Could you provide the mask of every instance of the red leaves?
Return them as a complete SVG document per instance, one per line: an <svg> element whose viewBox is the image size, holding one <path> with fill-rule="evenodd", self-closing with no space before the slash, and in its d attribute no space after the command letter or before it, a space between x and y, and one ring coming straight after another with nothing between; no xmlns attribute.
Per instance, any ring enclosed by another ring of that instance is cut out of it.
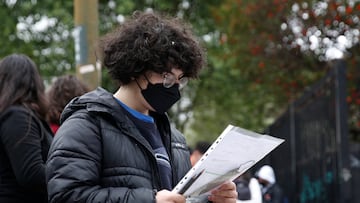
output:
<svg viewBox="0 0 360 203"><path fill-rule="evenodd" d="M268 18L273 18L274 17L274 13L272 12L268 12L267 15Z"/></svg>
<svg viewBox="0 0 360 203"><path fill-rule="evenodd" d="M262 61L261 60L258 64L258 66L260 69L264 69L265 67L265 63Z"/></svg>
<svg viewBox="0 0 360 203"><path fill-rule="evenodd" d="M332 3L331 3L329 7L331 10L335 10L336 11L339 6L340 5L335 2L334 2Z"/></svg>
<svg viewBox="0 0 360 203"><path fill-rule="evenodd" d="M330 19L325 19L324 23L325 23L326 26L330 26L332 24L332 20Z"/></svg>
<svg viewBox="0 0 360 203"><path fill-rule="evenodd" d="M337 21L341 21L341 17L338 13L335 17L336 22Z"/></svg>
<svg viewBox="0 0 360 203"><path fill-rule="evenodd" d="M352 98L349 96L346 97L346 101L349 105L352 101Z"/></svg>
<svg viewBox="0 0 360 203"><path fill-rule="evenodd" d="M355 89L352 89L349 96L347 96L346 101L348 104L352 104L359 105L360 107L360 91Z"/></svg>
<svg viewBox="0 0 360 203"><path fill-rule="evenodd" d="M346 14L351 14L353 12L353 8L351 6L347 6L346 10Z"/></svg>
<svg viewBox="0 0 360 203"><path fill-rule="evenodd" d="M346 22L347 25L352 25L353 23L353 22L352 18L347 18L345 22Z"/></svg>
<svg viewBox="0 0 360 203"><path fill-rule="evenodd" d="M250 53L255 56L260 54L262 52L262 48L258 45L250 45Z"/></svg>
<svg viewBox="0 0 360 203"><path fill-rule="evenodd" d="M355 101L356 104L359 105L360 105L360 98L357 98Z"/></svg>

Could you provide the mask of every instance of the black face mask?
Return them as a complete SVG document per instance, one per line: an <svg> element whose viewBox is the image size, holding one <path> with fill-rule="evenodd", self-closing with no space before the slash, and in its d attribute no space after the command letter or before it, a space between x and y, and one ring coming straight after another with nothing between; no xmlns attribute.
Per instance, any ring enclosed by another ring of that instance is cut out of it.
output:
<svg viewBox="0 0 360 203"><path fill-rule="evenodd" d="M156 112L162 114L169 110L171 106L177 102L181 97L178 84L175 84L169 88L165 88L162 83L152 84L148 82L147 88L141 91L142 94L145 99L151 106Z"/></svg>

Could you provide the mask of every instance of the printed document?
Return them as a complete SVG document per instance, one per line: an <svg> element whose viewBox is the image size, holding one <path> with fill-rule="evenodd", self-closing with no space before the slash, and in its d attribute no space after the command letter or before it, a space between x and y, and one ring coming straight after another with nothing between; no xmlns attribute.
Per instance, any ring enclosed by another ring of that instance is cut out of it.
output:
<svg viewBox="0 0 360 203"><path fill-rule="evenodd" d="M211 190L219 186L223 183L229 180L233 180L246 171L263 158L274 149L281 144L285 140L273 136L256 133L242 128L231 125L228 125L227 127L209 148L199 161L195 164L175 187L173 191L183 195L187 198L187 202L200 202L199 199L204 198L208 195Z"/></svg>

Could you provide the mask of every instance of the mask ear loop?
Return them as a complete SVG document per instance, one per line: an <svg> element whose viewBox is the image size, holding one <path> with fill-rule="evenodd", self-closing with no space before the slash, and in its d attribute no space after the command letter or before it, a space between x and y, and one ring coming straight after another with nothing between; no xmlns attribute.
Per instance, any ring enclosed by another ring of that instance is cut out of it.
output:
<svg viewBox="0 0 360 203"><path fill-rule="evenodd" d="M140 90L143 90L138 82L136 78L135 77L135 81L138 86ZM151 83L145 74L144 75L144 76L148 83Z"/></svg>
<svg viewBox="0 0 360 203"><path fill-rule="evenodd" d="M139 84L136 78L135 81L138 86L140 90L143 90Z"/></svg>

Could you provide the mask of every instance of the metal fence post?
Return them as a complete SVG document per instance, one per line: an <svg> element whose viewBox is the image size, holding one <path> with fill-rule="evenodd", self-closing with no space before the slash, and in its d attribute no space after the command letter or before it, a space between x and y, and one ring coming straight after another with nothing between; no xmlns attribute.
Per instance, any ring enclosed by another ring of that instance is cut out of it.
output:
<svg viewBox="0 0 360 203"><path fill-rule="evenodd" d="M337 154L338 156L338 168L339 174L338 174L340 182L339 183L339 189L340 199L341 203L345 203L350 202L351 194L350 181L351 177L349 155L349 147L348 120L348 111L346 101L347 88L346 83L346 62L343 60L333 60L334 65L336 80L335 84L336 90L335 89L336 97L336 130L337 146L339 150Z"/></svg>

